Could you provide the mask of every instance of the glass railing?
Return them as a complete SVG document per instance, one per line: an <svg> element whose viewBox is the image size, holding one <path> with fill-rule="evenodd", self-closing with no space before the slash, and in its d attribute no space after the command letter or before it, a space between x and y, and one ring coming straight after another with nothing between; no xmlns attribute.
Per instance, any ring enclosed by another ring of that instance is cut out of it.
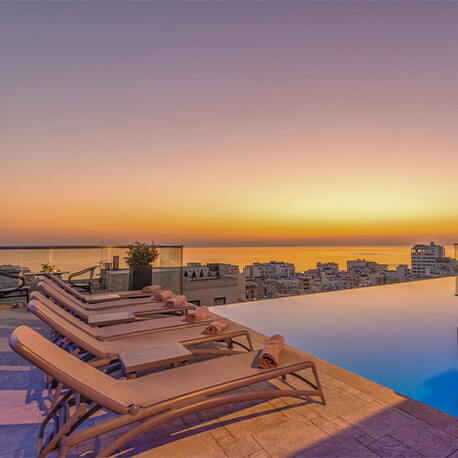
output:
<svg viewBox="0 0 458 458"><path fill-rule="evenodd" d="M33 291L44 274L45 267L52 267L60 276L66 282L70 274L83 270L89 267L96 266L92 282L93 292L104 291L111 292L129 289L129 269L124 260L128 245L80 245L78 246L6 246L0 247L0 271L4 270L18 273L26 279L26 284ZM153 265L152 278L152 284L160 284L163 289L170 289L176 294L182 294L182 276L181 272L183 255L183 245L158 245L159 256ZM19 281L0 275L0 290L15 287ZM21 299L12 296L0 298L0 303L21 302ZM89 278L89 273L74 279L81 281Z"/></svg>

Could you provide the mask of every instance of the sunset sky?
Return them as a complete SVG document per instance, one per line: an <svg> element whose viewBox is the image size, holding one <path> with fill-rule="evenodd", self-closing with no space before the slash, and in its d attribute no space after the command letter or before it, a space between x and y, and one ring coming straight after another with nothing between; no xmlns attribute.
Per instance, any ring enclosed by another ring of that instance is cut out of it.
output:
<svg viewBox="0 0 458 458"><path fill-rule="evenodd" d="M0 245L55 243L126 243L137 239L191 245L341 244L435 242L458 243L458 2L338 2L0 2Z"/></svg>

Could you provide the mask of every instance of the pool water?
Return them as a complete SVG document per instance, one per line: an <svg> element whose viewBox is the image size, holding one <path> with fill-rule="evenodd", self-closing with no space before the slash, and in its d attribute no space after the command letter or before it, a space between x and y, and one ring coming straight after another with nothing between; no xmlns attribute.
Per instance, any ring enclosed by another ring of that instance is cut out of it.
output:
<svg viewBox="0 0 458 458"><path fill-rule="evenodd" d="M452 415L458 417L457 327L458 323L458 298L455 294L455 277L448 277L400 284L333 292L222 306L211 308L215 312L267 335L282 334L290 345Z"/></svg>

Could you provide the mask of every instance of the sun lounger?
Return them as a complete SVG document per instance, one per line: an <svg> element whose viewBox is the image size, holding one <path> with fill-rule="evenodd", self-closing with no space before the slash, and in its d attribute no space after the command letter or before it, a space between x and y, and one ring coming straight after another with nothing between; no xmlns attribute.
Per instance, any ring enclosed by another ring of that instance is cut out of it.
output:
<svg viewBox="0 0 458 458"><path fill-rule="evenodd" d="M109 363L118 359L119 354L125 351L134 350L171 343L178 342L187 347L198 345L203 343L223 341L227 343L228 347L232 348L233 344L237 344L247 350L253 350L251 339L248 332L238 324L231 323L221 332L215 335L206 335L204 331L208 324L174 329L166 331L140 335L128 336L112 341L100 341L65 319L38 300L31 300L28 306L29 310L52 328L56 333L53 339L54 343L65 345L70 352L78 348L82 351L87 352L94 357ZM234 354L234 350L223 348L192 349L193 354L215 355ZM247 340L248 346L235 340L240 337Z"/></svg>
<svg viewBox="0 0 458 458"><path fill-rule="evenodd" d="M139 335L166 331L179 328L204 325L208 325L213 321L221 317L211 312L208 315L205 320L199 322L189 323L184 316L168 316L163 318L140 320L125 323L99 327L95 326L91 326L47 298L38 291L34 291L31 295L31 300L38 300L55 313L71 323L82 331L101 341L106 341L117 340L126 336ZM93 318L100 315L92 315Z"/></svg>
<svg viewBox="0 0 458 458"><path fill-rule="evenodd" d="M11 333L10 344L12 349L34 365L69 388L60 398L41 424L38 442L38 455L45 458L51 450L59 447L59 457L65 457L70 447L108 432L132 425L130 430L121 432L98 456L108 456L135 438L163 424L180 417L207 409L248 400L267 399L286 396L316 396L326 403L314 363L287 349L283 349L277 367L272 369L259 369L256 365L258 352L249 352L218 358L165 371L156 372L133 380L117 380L87 364L58 347L27 326L21 326ZM289 374L294 375L314 388L299 389L283 383L279 389L255 389L238 392L232 390L283 377ZM90 420L102 408L118 415L104 421L102 416L95 425ZM296 372L311 368L315 378L316 386ZM89 427L83 426L88 419ZM52 430L46 435L46 429ZM52 421L53 425L46 426Z"/></svg>
<svg viewBox="0 0 458 458"><path fill-rule="evenodd" d="M54 282L48 278L44 277L41 282L56 291L61 295L65 297L70 301L78 303L85 308L89 310L107 310L113 307L117 307L134 305L143 304L162 303L155 300L149 295L148 297L132 298L123 299L121 298L114 300L96 303L91 304L78 299L74 296L59 286Z"/></svg>
<svg viewBox="0 0 458 458"><path fill-rule="evenodd" d="M114 306L104 309L103 308L94 310L92 305L85 304L70 296L60 289L44 281L40 281L37 286L43 293L52 299L61 306L83 319L87 321L91 316L95 316L103 313L126 312L130 312L137 317L141 317L145 315L180 313L186 314L189 310L194 310L195 306L188 304L179 307L171 308L165 307L164 303L138 304L130 304L116 307Z"/></svg>
<svg viewBox="0 0 458 458"><path fill-rule="evenodd" d="M105 293L98 293L87 295L85 295L78 291L70 285L64 282L59 276L55 275L51 272L47 272L46 277L52 281L57 285L76 298L86 303L95 303L130 298L149 298L153 295L150 293L145 293L141 290L129 291L120 291Z"/></svg>

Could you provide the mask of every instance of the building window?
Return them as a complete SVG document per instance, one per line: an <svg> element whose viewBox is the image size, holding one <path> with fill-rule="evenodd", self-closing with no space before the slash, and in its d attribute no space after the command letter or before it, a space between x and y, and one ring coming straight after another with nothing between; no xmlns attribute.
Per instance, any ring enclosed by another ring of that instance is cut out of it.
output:
<svg viewBox="0 0 458 458"><path fill-rule="evenodd" d="M187 302L189 303L196 306L200 307L200 300L192 300Z"/></svg>
<svg viewBox="0 0 458 458"><path fill-rule="evenodd" d="M225 305L226 303L226 297L218 297L220 298L215 298L214 300L214 304L215 306L220 305Z"/></svg>

